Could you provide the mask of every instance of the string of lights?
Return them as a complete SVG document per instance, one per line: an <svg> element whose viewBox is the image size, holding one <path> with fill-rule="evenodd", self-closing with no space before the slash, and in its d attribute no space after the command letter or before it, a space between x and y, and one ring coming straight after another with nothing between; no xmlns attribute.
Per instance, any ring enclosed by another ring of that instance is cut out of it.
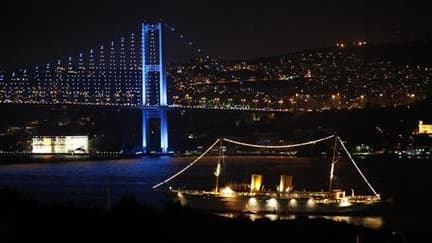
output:
<svg viewBox="0 0 432 243"><path fill-rule="evenodd" d="M187 39L184 34L179 32L176 28L169 24L165 22L164 23L164 27L175 34L178 38L179 39L184 42L184 44L192 49L198 53L202 55L204 55L204 50L201 48L196 47L194 43L190 40ZM206 58L210 58L210 56L206 56Z"/></svg>
<svg viewBox="0 0 432 243"><path fill-rule="evenodd" d="M244 146L256 148L273 149L277 149L290 148L310 145L325 141L335 137L335 135L331 135L326 137L314 140L296 144L284 145L275 146L265 145L252 144L246 143L241 142L225 138L222 138L222 141L225 141L230 143L239 145ZM188 165L184 168L173 175L167 179L153 186L152 188L155 189L165 184L183 173L195 164L211 150L217 144L221 141L221 139L217 139L211 146L198 157ZM358 172L362 178L374 194L380 199L380 196L373 187L367 179L356 163L340 138L341 137L337 137L339 142Z"/></svg>
<svg viewBox="0 0 432 243"><path fill-rule="evenodd" d="M366 183L374 194L379 198L380 198L380 196L372 186L367 179L358 166L345 146L343 142L340 138L341 137L337 137L338 140L344 150L355 167L357 171L358 171L362 178Z"/></svg>
<svg viewBox="0 0 432 243"><path fill-rule="evenodd" d="M314 140L296 144L284 145L277 145L273 146L269 145L265 145L251 144L233 140L225 138L223 138L224 141L235 144L243 146L251 147L255 148L272 149L283 149L297 147L309 145L314 144L328 140L332 138L336 135L332 135L330 136Z"/></svg>
<svg viewBox="0 0 432 243"><path fill-rule="evenodd" d="M180 40L188 47L195 51L197 55L203 57L209 61L214 65L217 66L221 65L217 58L210 55L203 48L197 47L195 43L186 37L183 33L179 31L172 25L168 23L164 22L164 26L170 31L174 33L176 37Z"/></svg>
<svg viewBox="0 0 432 243"><path fill-rule="evenodd" d="M204 156L215 146L219 143L220 139L217 139L211 146L198 157L192 162L184 168L173 175L167 179L153 186L152 188L155 189L165 184L183 173L191 167L196 163Z"/></svg>

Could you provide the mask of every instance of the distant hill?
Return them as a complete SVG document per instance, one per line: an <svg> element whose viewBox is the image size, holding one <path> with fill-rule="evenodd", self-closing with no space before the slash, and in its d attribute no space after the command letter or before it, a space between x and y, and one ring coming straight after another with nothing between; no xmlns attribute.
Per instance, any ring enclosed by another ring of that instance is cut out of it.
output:
<svg viewBox="0 0 432 243"><path fill-rule="evenodd" d="M411 65L415 64L426 65L432 64L432 42L395 42L391 43L373 43L361 47L349 45L344 48L340 48L335 46L322 48L308 49L276 56L270 56L246 60L249 62L257 62L278 60L282 57L287 57L317 52L329 52L333 51L354 53L360 57L367 59L375 59L389 60L396 64L405 65ZM240 62L242 60L229 60L230 63Z"/></svg>
<svg viewBox="0 0 432 243"><path fill-rule="evenodd" d="M370 105L383 107L394 106L409 106L414 102L426 98L432 94L432 43L382 43L378 44L346 44L333 47L305 50L284 55L264 57L250 60L232 60L215 62L202 59L183 64L170 66L169 73L174 85L172 90L178 104L196 105L229 108L233 106L238 107L248 107L286 109L291 111L363 108Z"/></svg>
<svg viewBox="0 0 432 243"><path fill-rule="evenodd" d="M410 43L393 43L375 44L369 45L364 48L350 48L349 50L357 53L365 58L379 59L387 59L392 61L392 63L406 65L404 64L415 65L420 64L425 65L432 64L432 42L415 42L417 43L412 42Z"/></svg>

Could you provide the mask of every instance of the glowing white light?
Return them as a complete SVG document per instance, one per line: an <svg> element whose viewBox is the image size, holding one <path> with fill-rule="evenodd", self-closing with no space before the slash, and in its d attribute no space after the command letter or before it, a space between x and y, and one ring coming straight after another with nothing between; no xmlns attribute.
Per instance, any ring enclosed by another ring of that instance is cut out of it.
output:
<svg viewBox="0 0 432 243"><path fill-rule="evenodd" d="M177 193L178 199L179 201L182 206L186 206L188 203L186 199L181 192L179 192Z"/></svg>
<svg viewBox="0 0 432 243"><path fill-rule="evenodd" d="M256 199L257 198L253 198L253 197L248 200L248 205L252 207L256 207L258 203Z"/></svg>
<svg viewBox="0 0 432 243"><path fill-rule="evenodd" d="M233 195L234 193L234 192L231 188L227 186L228 187L223 188L221 191L222 194L227 195Z"/></svg>
<svg viewBox="0 0 432 243"><path fill-rule="evenodd" d="M270 221L274 221L278 220L278 215L276 214L267 214L264 216L270 220Z"/></svg>
<svg viewBox="0 0 432 243"><path fill-rule="evenodd" d="M340 207L346 207L351 205L351 204L348 199L349 198L343 197L345 198L342 198L341 202L339 204Z"/></svg>
<svg viewBox="0 0 432 243"><path fill-rule="evenodd" d="M268 207L272 208L276 208L278 207L278 203L276 199L274 198L270 198L272 199L267 200L267 203Z"/></svg>
<svg viewBox="0 0 432 243"><path fill-rule="evenodd" d="M316 204L314 199L312 198L308 199L308 200L306 204L307 207L314 207L315 205Z"/></svg>
<svg viewBox="0 0 432 243"><path fill-rule="evenodd" d="M294 199L290 199L289 203L289 207L297 207L298 205L298 204L297 200L293 198Z"/></svg>
<svg viewBox="0 0 432 243"><path fill-rule="evenodd" d="M221 165L219 162L217 165L216 171L215 169L214 175L217 177L220 175L221 169Z"/></svg>

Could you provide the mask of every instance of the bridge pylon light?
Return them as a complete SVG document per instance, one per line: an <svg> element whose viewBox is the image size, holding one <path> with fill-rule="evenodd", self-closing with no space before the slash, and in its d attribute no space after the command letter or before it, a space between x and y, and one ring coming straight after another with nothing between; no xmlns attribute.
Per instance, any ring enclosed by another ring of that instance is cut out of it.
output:
<svg viewBox="0 0 432 243"><path fill-rule="evenodd" d="M158 23L143 23L142 26L142 106L168 106L167 95L167 83L165 62L164 43L164 25L162 21Z"/></svg>
<svg viewBox="0 0 432 243"><path fill-rule="evenodd" d="M147 132L149 128L149 118L155 118L160 120L160 153L168 153L168 126L166 110L165 108L168 106L167 93L167 82L165 62L164 43L164 22L159 22L157 23L142 23L142 72L141 103L143 115L142 136L142 143L143 151L146 152L149 148L149 139L151 138L151 134Z"/></svg>

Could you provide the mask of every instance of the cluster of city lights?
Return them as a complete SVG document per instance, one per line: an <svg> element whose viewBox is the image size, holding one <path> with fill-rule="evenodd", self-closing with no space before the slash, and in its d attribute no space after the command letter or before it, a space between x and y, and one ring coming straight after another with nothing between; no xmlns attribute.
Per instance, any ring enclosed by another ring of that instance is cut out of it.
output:
<svg viewBox="0 0 432 243"><path fill-rule="evenodd" d="M198 61L189 63L178 64L169 68L170 79L173 86L171 97L174 105L200 109L255 110L268 110L284 112L307 111L322 111L334 109L361 109L370 105L382 107L408 106L428 96L425 92L431 85L431 68L423 65L405 65L401 66L384 59L379 59L366 61L354 51L342 51L335 49L321 51L307 51L272 59L231 62L221 62L217 70L210 65Z"/></svg>

